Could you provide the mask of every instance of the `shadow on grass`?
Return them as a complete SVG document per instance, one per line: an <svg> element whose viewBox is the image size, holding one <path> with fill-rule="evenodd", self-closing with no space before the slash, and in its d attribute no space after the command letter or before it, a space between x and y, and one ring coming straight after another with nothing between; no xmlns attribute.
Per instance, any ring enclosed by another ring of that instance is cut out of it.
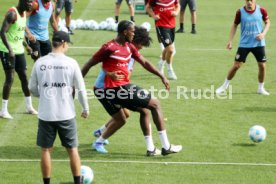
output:
<svg viewBox="0 0 276 184"><path fill-rule="evenodd" d="M255 111L260 112L276 112L276 107L245 107L243 111L242 109L243 112L244 110L246 111L253 112L257 112Z"/></svg>
<svg viewBox="0 0 276 184"><path fill-rule="evenodd" d="M79 145L79 153L81 157L82 160L91 160L120 159L118 160L124 159L122 160L129 159L143 159L147 158L145 154L146 153L139 153L134 152L130 149L129 152L119 151L111 151L107 154L102 154L98 153L94 150L92 150L90 142L89 144L83 144ZM0 149L0 158L5 159L40 159L40 148L37 146L1 146ZM68 159L68 155L64 147L60 146L61 145L57 145L53 147L52 158L53 159ZM163 157L158 157L159 159Z"/></svg>
<svg viewBox="0 0 276 184"><path fill-rule="evenodd" d="M246 147L253 147L257 145L254 143L235 143L231 145L235 146Z"/></svg>

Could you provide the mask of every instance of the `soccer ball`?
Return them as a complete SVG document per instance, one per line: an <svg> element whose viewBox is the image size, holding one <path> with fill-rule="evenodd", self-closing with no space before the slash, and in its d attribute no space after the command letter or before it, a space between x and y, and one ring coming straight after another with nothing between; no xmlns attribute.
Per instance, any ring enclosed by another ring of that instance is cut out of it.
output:
<svg viewBox="0 0 276 184"><path fill-rule="evenodd" d="M141 27L145 28L148 32L151 30L151 24L149 22L145 22L141 24Z"/></svg>
<svg viewBox="0 0 276 184"><path fill-rule="evenodd" d="M88 166L86 166L82 165L81 168L81 180L82 182L80 183L87 184L93 183L92 182L94 178L94 175L92 169Z"/></svg>
<svg viewBox="0 0 276 184"><path fill-rule="evenodd" d="M252 127L249 130L249 135L250 139L254 142L261 142L265 140L267 134L265 128L259 125L256 125Z"/></svg>

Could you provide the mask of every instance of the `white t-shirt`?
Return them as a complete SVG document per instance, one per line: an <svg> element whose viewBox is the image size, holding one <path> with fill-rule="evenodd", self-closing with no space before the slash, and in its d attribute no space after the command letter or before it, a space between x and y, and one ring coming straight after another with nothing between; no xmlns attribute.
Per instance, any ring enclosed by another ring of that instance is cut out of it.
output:
<svg viewBox="0 0 276 184"><path fill-rule="evenodd" d="M74 105L74 100L72 96L73 85L75 88L75 93L84 111L89 111L89 109L85 85L78 63L73 59L61 53L50 53L45 56L38 59L35 64L33 68L31 78L29 84L29 88L34 96L39 96L38 118L45 121L59 121L71 119L76 116Z"/></svg>

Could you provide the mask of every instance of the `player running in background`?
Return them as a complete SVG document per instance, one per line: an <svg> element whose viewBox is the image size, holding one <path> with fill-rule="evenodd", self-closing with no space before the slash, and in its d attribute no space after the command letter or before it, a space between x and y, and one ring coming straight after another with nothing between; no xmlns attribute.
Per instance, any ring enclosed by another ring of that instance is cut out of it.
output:
<svg viewBox="0 0 276 184"><path fill-rule="evenodd" d="M31 114L37 114L32 105L32 101L29 89L28 88L28 81L26 71L26 61L24 53L24 48L23 43L26 26L26 11L29 11L31 9L33 0L19 0L17 6L9 9L5 16L1 29L0 50L0 56L5 74L5 81L3 86L2 97L2 108L0 113L0 117L8 119L13 119L13 117L9 114L8 109L8 101L10 93L14 78L14 71L18 74L21 84L22 90L25 96L25 100L27 112Z"/></svg>
<svg viewBox="0 0 276 184"><path fill-rule="evenodd" d="M268 31L270 26L270 22L268 14L265 8L261 7L262 6L256 4L256 0L245 0L245 6L237 10L235 19L233 24L231 28L229 40L227 44L227 49L232 50L232 41L236 32L238 25L241 24L241 31L239 47L236 54L234 63L229 72L222 86L215 90L217 94L224 92L228 88L230 81L235 75L238 70L246 60L247 56L250 52L254 55L258 64L259 71L258 76L259 85L258 88L257 93L263 95L269 95L269 93L265 90L264 86L264 82L266 71L266 62L267 60L265 50L265 37ZM263 21L265 25L263 29Z"/></svg>
<svg viewBox="0 0 276 184"><path fill-rule="evenodd" d="M123 108L127 108L134 111L138 111L141 109L146 108L150 110L159 135L162 146L162 155L180 152L182 149L182 145L171 145L168 139L160 103L156 98L151 98L151 95L141 88L136 85L130 83L128 67L131 57L140 63L145 69L159 77L167 89L169 90L169 84L167 79L147 60L141 55L139 53L133 44L131 44L134 36L135 28L133 22L129 21L121 21L118 26L118 33L116 38L104 44L84 66L82 70L83 76L85 76L91 67L101 62L102 62L102 67L105 72L105 90L101 93L101 97L106 99L106 102L104 106L106 110L113 118L113 122L109 125L107 130L94 142L93 146L99 151L103 153L107 153L107 151L104 147L104 141L108 138L124 125L126 121L126 117ZM123 92L124 96L120 96ZM146 121L145 119L140 121Z"/></svg>
<svg viewBox="0 0 276 184"><path fill-rule="evenodd" d="M146 155L148 156L152 156L161 155L161 151L155 147L153 141L151 133L150 118L150 112L148 109L144 108L139 111L141 117L146 117L144 118L140 118L140 126L144 136L146 143L147 147L147 151ZM145 28L135 26L135 34L132 43L137 49L138 50L142 49L144 47L149 47L152 40L149 34ZM99 98L101 97L96 94L99 94L101 89L103 92L104 86L104 82L105 72L101 69L94 86L94 93L98 99L103 105L106 103L104 98ZM114 121L112 117L108 122L93 132L94 137L100 137L107 128L108 130L108 125L112 123ZM135 62L133 58L132 57L128 65L129 74L129 78L133 70L134 62ZM125 114L126 118L128 118L130 113L128 109L124 108L123 110ZM106 139L104 144L108 144L108 140Z"/></svg>
<svg viewBox="0 0 276 184"><path fill-rule="evenodd" d="M178 15L180 8L178 0L149 0L146 6L146 9L149 15L154 19L156 28L156 32L160 40L165 48L162 53L162 57L159 62L158 66L161 73L163 73L165 63L167 63L168 74L168 78L172 80L177 80L177 76L176 76L172 66L173 58L173 54L175 50L174 45L175 36L176 16Z"/></svg>
<svg viewBox="0 0 276 184"><path fill-rule="evenodd" d="M27 33L27 41L28 45L32 48L31 58L35 61L40 57L46 55L52 51L52 48L51 43L49 39L49 35L48 24L50 20L51 26L52 26L54 31L58 31L58 27L56 22L55 19L54 8L54 4L50 1L52 0L34 0L33 6L32 10L28 12L29 14L26 31Z"/></svg>

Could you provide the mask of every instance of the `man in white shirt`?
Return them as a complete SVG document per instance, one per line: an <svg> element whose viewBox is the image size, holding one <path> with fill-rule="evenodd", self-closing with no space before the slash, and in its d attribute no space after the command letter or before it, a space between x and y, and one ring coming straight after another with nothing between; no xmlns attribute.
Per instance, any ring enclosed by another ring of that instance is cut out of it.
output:
<svg viewBox="0 0 276 184"><path fill-rule="evenodd" d="M85 85L78 63L73 59L64 55L64 53L68 50L68 43L70 43L70 39L68 34L62 31L59 31L54 33L52 41L53 47L53 51L47 55L38 59L33 68L31 78L29 85L30 90L34 96L39 96L39 102L38 115L39 121L37 139L37 145L41 147L41 167L44 184L50 184L51 168L51 152L57 133L58 133L62 144L67 150L70 160L70 164L75 184L80 184L80 167L81 163L78 151L78 146L77 129L75 116L76 116L74 105L74 100L72 94L74 87L76 90L76 94L78 95L78 99L83 109L81 117L87 118L89 114L89 109Z"/></svg>

